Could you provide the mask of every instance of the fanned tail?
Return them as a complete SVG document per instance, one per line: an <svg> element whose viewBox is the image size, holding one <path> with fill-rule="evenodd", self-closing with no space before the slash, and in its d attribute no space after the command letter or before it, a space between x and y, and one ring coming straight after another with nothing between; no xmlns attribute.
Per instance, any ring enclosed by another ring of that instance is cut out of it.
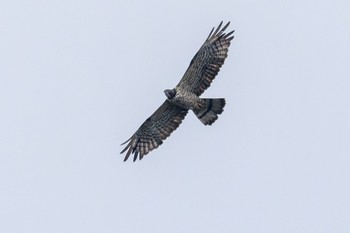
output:
<svg viewBox="0 0 350 233"><path fill-rule="evenodd" d="M218 115L220 115L223 111L226 102L224 98L212 99L201 99L205 101L205 104L200 110L196 111L194 111L195 114L201 122L205 125L211 125L218 119Z"/></svg>

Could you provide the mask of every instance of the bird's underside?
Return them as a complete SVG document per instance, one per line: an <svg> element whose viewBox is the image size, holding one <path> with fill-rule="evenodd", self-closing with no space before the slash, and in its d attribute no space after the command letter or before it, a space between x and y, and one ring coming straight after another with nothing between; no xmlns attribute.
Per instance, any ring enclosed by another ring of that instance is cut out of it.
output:
<svg viewBox="0 0 350 233"><path fill-rule="evenodd" d="M137 158L141 159L152 150L157 148L179 126L187 114L191 109L201 122L205 125L210 125L214 123L222 112L226 103L224 98L201 98L199 97L210 85L212 81L217 75L227 56L228 48L233 37L232 35L234 31L227 33L224 32L229 25L229 21L221 30L222 21L217 28L213 28L206 40L194 57L182 78L178 84L174 89L169 89L164 91L167 98L163 104L146 120L132 136L132 137L121 145L128 143L121 153L127 152L124 160L125 162L132 153L134 162Z"/></svg>

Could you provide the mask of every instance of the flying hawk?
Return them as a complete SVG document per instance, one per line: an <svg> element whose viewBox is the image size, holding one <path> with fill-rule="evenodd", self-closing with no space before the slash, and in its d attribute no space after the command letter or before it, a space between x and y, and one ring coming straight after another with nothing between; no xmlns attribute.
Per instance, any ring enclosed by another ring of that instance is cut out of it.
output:
<svg viewBox="0 0 350 233"><path fill-rule="evenodd" d="M205 125L211 125L218 119L218 115L221 114L226 103L224 98L198 98L210 85L212 81L218 73L226 58L231 41L234 37L233 32L225 33L225 29L230 25L229 21L221 30L222 21L215 31L212 29L209 35L204 43L191 61L190 64L182 78L174 89L168 89L164 91L167 98L163 104L146 120L132 136L132 137L121 145L129 142L125 148L121 152L121 154L127 151L124 161L128 159L131 153L134 155L133 160L134 162L138 156L140 160L151 151L161 145L166 138L179 126L189 110L192 110L201 122Z"/></svg>

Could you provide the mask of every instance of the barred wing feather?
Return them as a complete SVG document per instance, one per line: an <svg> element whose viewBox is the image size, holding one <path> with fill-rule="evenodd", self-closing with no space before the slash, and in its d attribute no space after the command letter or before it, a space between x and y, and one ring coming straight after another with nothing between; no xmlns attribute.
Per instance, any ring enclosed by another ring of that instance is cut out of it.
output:
<svg viewBox="0 0 350 233"><path fill-rule="evenodd" d="M224 32L231 22L228 22L221 30L222 22L222 21L214 32L214 27L204 43L191 61L190 64L181 80L180 81L177 86L194 93L199 96L209 87L212 81L218 73L226 58L231 41L235 37L230 35L232 35L234 31L227 33Z"/></svg>
<svg viewBox="0 0 350 233"><path fill-rule="evenodd" d="M129 157L132 153L134 156L133 161L136 161L137 157L141 160L144 156L154 149L161 145L166 138L169 137L172 132L177 129L177 128L185 117L188 111L189 110L184 109L173 104L166 100L140 127L134 134L131 138L121 145L128 143L126 147L121 151L121 154L127 150L127 153L124 159L125 162Z"/></svg>

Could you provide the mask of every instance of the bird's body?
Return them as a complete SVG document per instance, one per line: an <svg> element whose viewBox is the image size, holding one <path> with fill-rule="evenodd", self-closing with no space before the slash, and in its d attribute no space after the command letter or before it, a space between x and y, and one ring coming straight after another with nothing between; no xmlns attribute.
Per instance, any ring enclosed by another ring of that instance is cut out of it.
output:
<svg viewBox="0 0 350 233"><path fill-rule="evenodd" d="M214 27L208 37L202 46L191 61L189 66L184 75L176 87L172 89L168 89L164 91L167 98L163 104L144 122L131 138L124 143L130 142L126 146L121 153L128 150L124 160L125 161L129 158L130 154L134 154L134 162L138 157L141 159L152 150L158 147L180 124L190 110L193 112L204 125L210 125L214 123L222 112L226 102L224 98L200 98L200 96L210 85L222 66L227 55L228 49L230 42L233 38L232 34L234 31L228 33L224 33L225 29L229 26L229 22L221 29L222 21L213 34Z"/></svg>
<svg viewBox="0 0 350 233"><path fill-rule="evenodd" d="M176 94L173 98L168 98L169 101L174 104L180 107L190 110L198 110L203 106L204 102L204 101L199 98L198 96L193 93L182 89L183 88L178 87L174 89L174 90Z"/></svg>

